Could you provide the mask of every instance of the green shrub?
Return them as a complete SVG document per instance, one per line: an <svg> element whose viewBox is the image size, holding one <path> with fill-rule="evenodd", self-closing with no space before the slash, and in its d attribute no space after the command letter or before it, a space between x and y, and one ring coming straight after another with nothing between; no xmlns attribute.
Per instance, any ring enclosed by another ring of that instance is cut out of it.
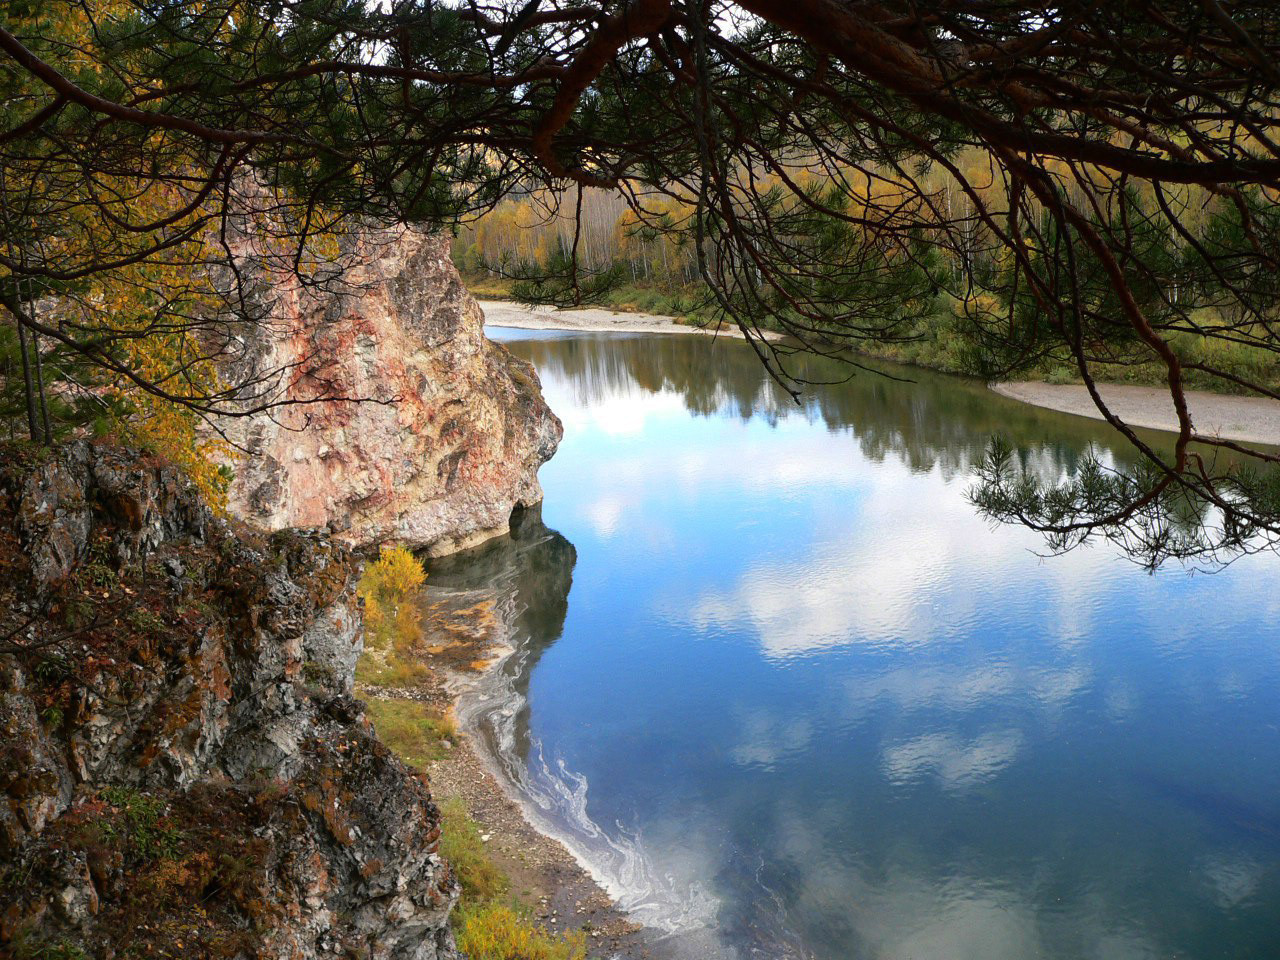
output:
<svg viewBox="0 0 1280 960"><path fill-rule="evenodd" d="M105 842L120 849L135 860L144 863L156 860L174 858L182 838L181 831L165 821L165 802L159 797L122 787L104 789L99 796L116 809L119 817L101 822L97 830Z"/></svg>

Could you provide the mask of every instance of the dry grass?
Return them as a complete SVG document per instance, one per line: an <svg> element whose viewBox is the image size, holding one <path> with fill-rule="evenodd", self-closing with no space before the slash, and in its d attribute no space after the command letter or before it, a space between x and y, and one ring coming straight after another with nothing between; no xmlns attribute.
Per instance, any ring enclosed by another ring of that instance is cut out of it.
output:
<svg viewBox="0 0 1280 960"><path fill-rule="evenodd" d="M463 887L463 902L474 904L490 903L505 895L509 888L509 880L489 859L477 825L469 816L461 798L449 796L439 803L444 820L441 843L441 854L452 864Z"/></svg>
<svg viewBox="0 0 1280 960"><path fill-rule="evenodd" d="M455 926L459 948L471 960L586 960L585 936L581 933L561 934L549 932L539 927L527 916L509 907L491 905L477 908L462 907L457 912Z"/></svg>
<svg viewBox="0 0 1280 960"><path fill-rule="evenodd" d="M408 764L421 769L444 754L443 741L456 739L457 733L452 721L428 705L414 700L396 698L368 700L366 706L379 738Z"/></svg>

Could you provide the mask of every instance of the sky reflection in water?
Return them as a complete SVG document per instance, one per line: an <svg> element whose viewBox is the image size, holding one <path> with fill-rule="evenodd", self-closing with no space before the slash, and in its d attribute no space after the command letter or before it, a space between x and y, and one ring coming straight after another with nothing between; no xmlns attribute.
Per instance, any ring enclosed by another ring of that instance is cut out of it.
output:
<svg viewBox="0 0 1280 960"><path fill-rule="evenodd" d="M540 474L546 495L539 536L555 550L522 554L504 540L485 553L525 572L518 603L560 591L554 616L524 616L515 638L537 652L512 668L523 702L516 761L528 764L530 747L587 782L586 814L612 836L638 837L653 873L676 891L699 888L716 901L714 934L744 956L964 960L1174 957L1271 958L1280 955L1280 598L1275 557L1249 558L1212 577L1169 569L1151 577L1104 546L1044 560L1035 534L982 521L964 499L973 463L993 433L1002 431L1047 476L1071 470L1090 443L1109 444L1105 427L1008 402L970 383L921 373L915 385L861 375L794 406L769 385L744 344L675 337L489 332L538 366L547 400L565 423L565 442ZM485 564L465 557L433 569L434 588L488 582Z"/></svg>

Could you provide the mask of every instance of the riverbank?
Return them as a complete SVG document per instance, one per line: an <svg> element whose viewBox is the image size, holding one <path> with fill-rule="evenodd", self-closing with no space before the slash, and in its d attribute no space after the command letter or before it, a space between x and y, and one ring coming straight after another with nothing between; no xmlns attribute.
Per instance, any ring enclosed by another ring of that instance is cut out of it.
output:
<svg viewBox="0 0 1280 960"><path fill-rule="evenodd" d="M743 338L737 328L706 329L677 322L673 317L642 313L625 313L599 308L560 310L544 307L533 308L510 301L481 301L487 324L520 329L602 332L708 334ZM1244 442L1280 446L1280 402L1256 397L1247 397L1188 390L1187 396L1195 425L1200 434ZM1100 387L1103 397L1114 412L1132 426L1174 432L1178 429L1177 418L1168 391L1160 387L1126 384L1104 384ZM996 393L1031 405L1100 421L1105 420L1082 384L1056 384L1039 381L1020 381L988 385ZM781 339L781 335L769 331L768 339Z"/></svg>
<svg viewBox="0 0 1280 960"><path fill-rule="evenodd" d="M1280 402L1256 397L1244 397L1188 390L1186 397L1193 422L1199 434L1250 443L1280 446ZM1169 391L1158 387L1123 384L1099 384L1099 393L1114 413L1132 426L1175 432L1179 426ZM1064 413L1100 420L1104 419L1084 386L1075 384L1053 384L1035 381L1020 381L989 385L995 393L1026 403Z"/></svg>
<svg viewBox="0 0 1280 960"><path fill-rule="evenodd" d="M369 702L381 739L427 779L435 802L445 810L445 837L441 849L463 876L464 894L460 908L467 909L466 872L478 869L475 863L458 863L459 855L449 850L448 834L470 835L479 846L466 851L468 861L481 860L480 869L496 878L503 892L496 899L508 902L551 935L580 934L589 957L625 960L664 960L650 932L627 917L560 842L539 832L492 774L468 733L455 727L456 702L494 663L495 647L486 614L473 608L463 610L427 605L422 626L426 644L410 666L397 662L395 682L375 668L362 670L356 694ZM424 716L447 717L443 723L399 737L378 717L381 705L421 705Z"/></svg>
<svg viewBox="0 0 1280 960"><path fill-rule="evenodd" d="M571 332L605 332L708 335L745 339L738 327L723 325L717 328L701 327L678 322L674 317L638 312L622 312L601 308L556 309L549 307L532 307L512 301L477 299L484 311L486 324L519 329L556 330ZM763 331L762 336L766 339L775 340L782 339L782 335L772 331Z"/></svg>

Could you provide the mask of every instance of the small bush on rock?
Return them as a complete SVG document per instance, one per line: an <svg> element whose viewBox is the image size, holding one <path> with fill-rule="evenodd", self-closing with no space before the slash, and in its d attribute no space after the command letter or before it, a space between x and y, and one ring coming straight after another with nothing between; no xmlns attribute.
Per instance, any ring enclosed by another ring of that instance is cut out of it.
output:
<svg viewBox="0 0 1280 960"><path fill-rule="evenodd" d="M145 863L158 859L173 858L181 838L181 832L165 820L165 802L157 797L126 788L109 788L101 792L101 797L119 813L118 819L103 819L98 828L104 840L109 844L120 847L137 862Z"/></svg>
<svg viewBox="0 0 1280 960"><path fill-rule="evenodd" d="M383 548L378 560L368 565L360 582L358 591L365 604L366 627L374 640L384 643L395 638L411 625L416 626L416 606L413 602L419 589L426 579L426 573L420 561L405 547Z"/></svg>

